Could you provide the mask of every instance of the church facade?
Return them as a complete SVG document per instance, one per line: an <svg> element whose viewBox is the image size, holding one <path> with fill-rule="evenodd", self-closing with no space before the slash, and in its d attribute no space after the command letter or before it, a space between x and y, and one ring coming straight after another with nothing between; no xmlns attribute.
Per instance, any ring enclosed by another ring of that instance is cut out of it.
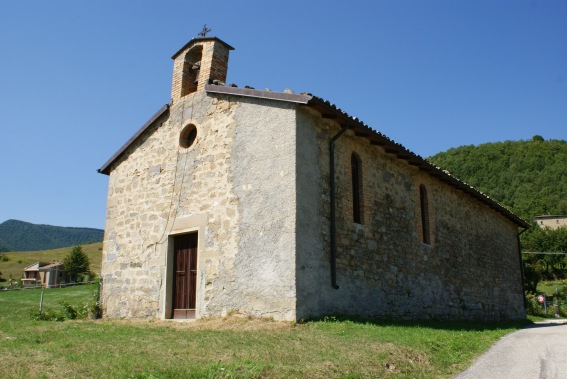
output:
<svg viewBox="0 0 567 379"><path fill-rule="evenodd" d="M216 37L193 38L173 56L172 102L163 106L141 129L98 170L109 177L107 211L102 264L102 302L106 318L194 318L239 314L290 320L334 314L413 319L515 319L525 317L518 230L529 225L491 199L323 99L306 93L278 92L225 85L231 46Z"/></svg>

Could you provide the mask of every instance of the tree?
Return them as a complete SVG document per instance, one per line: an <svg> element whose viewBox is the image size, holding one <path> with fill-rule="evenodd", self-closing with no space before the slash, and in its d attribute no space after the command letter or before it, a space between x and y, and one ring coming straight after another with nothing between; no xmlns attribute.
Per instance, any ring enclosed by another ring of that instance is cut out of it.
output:
<svg viewBox="0 0 567 379"><path fill-rule="evenodd" d="M432 163L449 171L455 176L495 199L501 204L526 220L532 220L537 215L556 215L567 214L567 200L564 195L567 191L567 141L561 140L545 140L540 136L536 135L531 140L521 141L508 141L482 144L477 146L463 146L451 149L428 158Z"/></svg>
<svg viewBox="0 0 567 379"><path fill-rule="evenodd" d="M531 228L522 235L522 248L524 251L541 252L567 252L567 227L563 226L556 229L547 228L541 228L534 223Z"/></svg>
<svg viewBox="0 0 567 379"><path fill-rule="evenodd" d="M521 236L522 251L526 252L547 253L549 254L523 254L526 291L535 293L539 281L544 280L562 279L566 277L565 269L567 264L567 256L561 253L567 252L567 227L561 227L557 229L541 228L534 223L531 229Z"/></svg>
<svg viewBox="0 0 567 379"><path fill-rule="evenodd" d="M63 264L66 272L71 282L75 282L79 274L86 274L90 273L90 264L89 260L87 256L82 250L82 246L75 246L69 253L65 258Z"/></svg>
<svg viewBox="0 0 567 379"><path fill-rule="evenodd" d="M533 294L537 293L537 288L538 284L543 278L544 269L543 266L543 260L540 255L530 254L524 254L522 258L524 265L524 279L525 291Z"/></svg>

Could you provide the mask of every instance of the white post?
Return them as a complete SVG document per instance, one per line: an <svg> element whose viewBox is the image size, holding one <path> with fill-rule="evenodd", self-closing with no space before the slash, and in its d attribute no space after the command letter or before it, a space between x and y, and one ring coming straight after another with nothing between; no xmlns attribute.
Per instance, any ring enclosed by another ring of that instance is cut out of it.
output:
<svg viewBox="0 0 567 379"><path fill-rule="evenodd" d="M40 301L40 303L39 310L41 314L42 311L43 302L44 294L44 290L42 289Z"/></svg>

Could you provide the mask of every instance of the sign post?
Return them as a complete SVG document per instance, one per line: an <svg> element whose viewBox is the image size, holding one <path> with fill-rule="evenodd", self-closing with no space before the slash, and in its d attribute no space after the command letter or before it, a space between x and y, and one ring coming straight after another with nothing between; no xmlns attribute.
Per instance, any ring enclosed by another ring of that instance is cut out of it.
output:
<svg viewBox="0 0 567 379"><path fill-rule="evenodd" d="M547 303L545 294L541 294L537 296L537 302L544 305L544 309L546 316L547 314Z"/></svg>

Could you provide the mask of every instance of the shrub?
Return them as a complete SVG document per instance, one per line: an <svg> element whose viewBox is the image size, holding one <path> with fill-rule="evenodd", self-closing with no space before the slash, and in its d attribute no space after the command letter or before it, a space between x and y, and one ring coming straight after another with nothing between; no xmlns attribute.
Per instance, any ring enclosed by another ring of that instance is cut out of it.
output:
<svg viewBox="0 0 567 379"><path fill-rule="evenodd" d="M102 308L100 300L100 281L99 281L89 300L85 306L89 315L94 319L100 319L102 316Z"/></svg>
<svg viewBox="0 0 567 379"><path fill-rule="evenodd" d="M61 304L63 308L65 319L74 320L80 318L84 318L85 314L84 308L82 309L80 308L78 309L74 307L66 302L62 302Z"/></svg>
<svg viewBox="0 0 567 379"><path fill-rule="evenodd" d="M64 321L65 319L64 315L61 314L56 312L44 311L34 309L30 311L30 316L33 320L40 321Z"/></svg>
<svg viewBox="0 0 567 379"><path fill-rule="evenodd" d="M35 309L31 310L30 315L33 320L42 321L60 321L80 319L86 317L86 313L84 309L75 307L71 305L66 302L61 302L60 305L61 307L57 310L44 310L40 311Z"/></svg>
<svg viewBox="0 0 567 379"><path fill-rule="evenodd" d="M74 306L64 301L60 303L60 308L55 311L40 311L34 309L30 311L30 315L33 320L44 321L60 321L82 319L89 317L94 319L98 319L102 317L102 308L100 302L100 282L92 292L88 300L82 305Z"/></svg>

